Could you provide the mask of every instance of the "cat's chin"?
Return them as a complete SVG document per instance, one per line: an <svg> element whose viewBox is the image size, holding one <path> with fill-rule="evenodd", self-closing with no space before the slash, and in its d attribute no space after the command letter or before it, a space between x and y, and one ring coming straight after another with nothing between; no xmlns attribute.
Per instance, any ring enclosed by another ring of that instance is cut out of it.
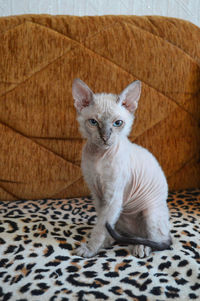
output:
<svg viewBox="0 0 200 301"><path fill-rule="evenodd" d="M96 146L100 149L107 149L111 147L113 145L111 144L96 144Z"/></svg>
<svg viewBox="0 0 200 301"><path fill-rule="evenodd" d="M109 141L107 142L103 142L98 146L104 149L107 149L111 147L114 143L113 141Z"/></svg>
<svg viewBox="0 0 200 301"><path fill-rule="evenodd" d="M100 141L99 141L95 143L91 143L95 145L95 147L100 149L105 150L109 148L113 145L113 142L110 141L105 143Z"/></svg>

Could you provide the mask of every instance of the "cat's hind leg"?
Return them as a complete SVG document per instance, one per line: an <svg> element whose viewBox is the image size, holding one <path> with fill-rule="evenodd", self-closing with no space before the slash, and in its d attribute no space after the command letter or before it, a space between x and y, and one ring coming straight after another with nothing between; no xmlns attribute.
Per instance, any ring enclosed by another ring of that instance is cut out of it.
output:
<svg viewBox="0 0 200 301"><path fill-rule="evenodd" d="M122 234L122 236L124 232L130 236L134 235L145 238L147 233L146 232L146 224L143 219L142 213L139 213L139 214L131 216L132 215L126 215L122 214L119 219L116 225L116 230ZM150 255L152 250L151 247L142 245L143 244L134 244L136 245L131 245L130 247L131 255L132 253L135 257L142 258L146 257Z"/></svg>
<svg viewBox="0 0 200 301"><path fill-rule="evenodd" d="M161 245L165 245L165 248L168 248L171 244L172 243L170 233L169 213L168 208L166 203L156 207L147 209L143 211L143 218L146 225L146 231L148 239L152 240L159 243Z"/></svg>
<svg viewBox="0 0 200 301"><path fill-rule="evenodd" d="M169 223L169 218L168 209L166 204L162 204L162 205L157 207L145 209L142 213L142 218L140 226L142 236L148 239L158 243L161 246L165 245L165 248L168 248L171 244L170 230ZM133 255L140 258L149 256L151 252L151 248L149 246L145 246L141 244L142 245L135 245L132 247L132 251Z"/></svg>

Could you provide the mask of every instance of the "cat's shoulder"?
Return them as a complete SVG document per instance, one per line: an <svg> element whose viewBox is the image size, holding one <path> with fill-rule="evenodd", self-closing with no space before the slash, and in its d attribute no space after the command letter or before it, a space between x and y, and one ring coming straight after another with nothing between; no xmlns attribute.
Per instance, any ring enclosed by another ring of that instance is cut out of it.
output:
<svg viewBox="0 0 200 301"><path fill-rule="evenodd" d="M138 155L138 156L150 158L155 159L154 155L146 148L133 142L129 142L131 143L131 148L133 153Z"/></svg>

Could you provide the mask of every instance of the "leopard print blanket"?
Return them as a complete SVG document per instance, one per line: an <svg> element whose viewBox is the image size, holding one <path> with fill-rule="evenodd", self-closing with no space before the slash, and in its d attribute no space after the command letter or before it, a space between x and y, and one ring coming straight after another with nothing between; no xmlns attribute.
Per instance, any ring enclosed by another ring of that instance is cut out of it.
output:
<svg viewBox="0 0 200 301"><path fill-rule="evenodd" d="M115 245L110 248L102 250L95 257L87 259L74 255L73 251L81 242L85 242L87 236L96 221L96 215L92 200L88 198L53 200L48 199L33 201L24 201L0 202L0 300L29 301L48 300L52 301L83 300L115 300L119 301L132 300L144 301L149 300L200 300L200 190L170 192L168 202L170 210L171 232L173 243L172 248L166 251L154 252L147 258L141 259L133 257L129 250L129 246Z"/></svg>

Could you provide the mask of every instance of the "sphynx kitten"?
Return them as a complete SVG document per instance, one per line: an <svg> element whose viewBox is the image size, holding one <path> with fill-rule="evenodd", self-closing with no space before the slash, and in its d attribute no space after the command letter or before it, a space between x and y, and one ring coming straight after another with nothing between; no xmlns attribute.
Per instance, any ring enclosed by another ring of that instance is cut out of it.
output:
<svg viewBox="0 0 200 301"><path fill-rule="evenodd" d="M72 91L75 107L77 111L77 117L82 135L87 141L83 149L82 156L82 169L85 181L86 181L95 201L95 206L98 217L97 222L93 229L89 240L86 244L82 244L76 251L79 256L88 257L94 256L102 247L107 247L114 239L120 243L133 244L133 255L137 257L145 257L149 255L152 250L163 250L167 248L171 245L171 241L169 227L169 214L166 200L168 193L168 186L163 171L153 155L147 150L129 141L128 137L134 120L134 114L137 107L141 91L141 81L135 81L126 87L120 95L108 94L104 93L94 94L91 90L84 82L79 79L75 79L73 84Z"/></svg>

